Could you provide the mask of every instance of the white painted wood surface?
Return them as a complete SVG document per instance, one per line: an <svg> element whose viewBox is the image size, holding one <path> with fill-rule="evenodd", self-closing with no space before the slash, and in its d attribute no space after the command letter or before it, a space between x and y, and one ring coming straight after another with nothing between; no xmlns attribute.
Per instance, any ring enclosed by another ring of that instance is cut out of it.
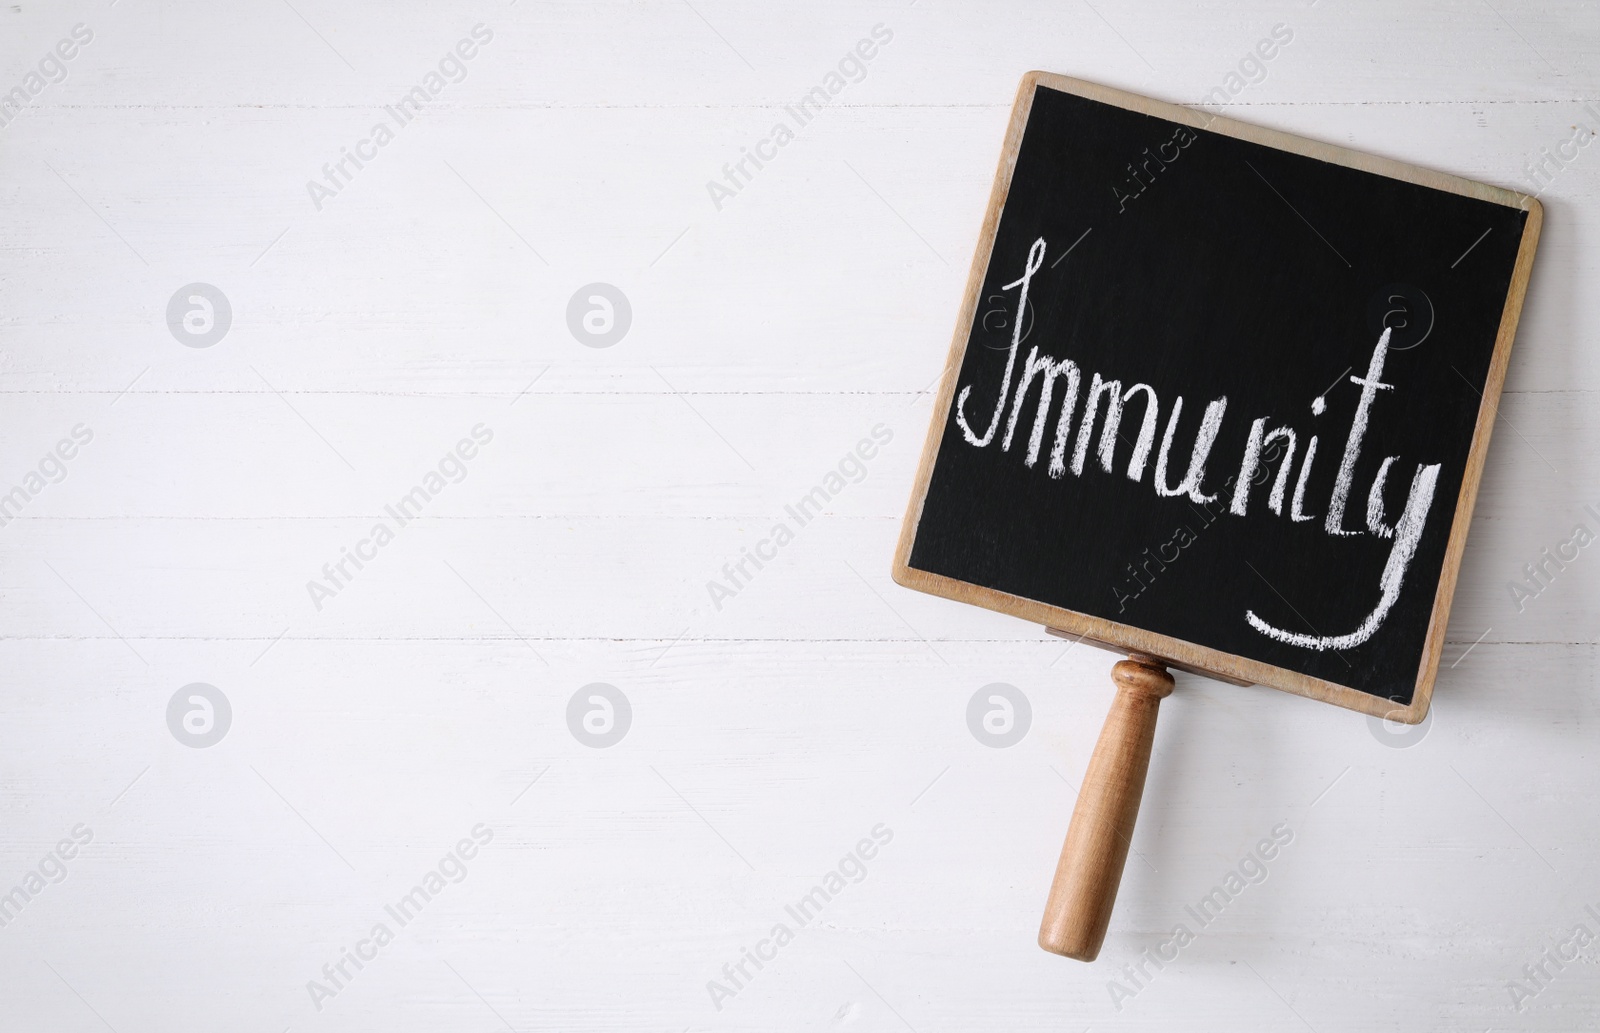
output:
<svg viewBox="0 0 1600 1033"><path fill-rule="evenodd" d="M1586 3L1053 4L376 3L123 1L0 8L0 90L9 90L80 22L94 37L0 134L0 490L10 490L78 423L94 437L0 532L5 624L0 641L0 893L81 824L93 838L0 929L0 1028L22 1030L1082 1030L1591 1030L1600 1024L1600 942L1560 968L1546 961L1581 923L1600 936L1595 672L1600 554L1589 549L1519 613L1505 586L1600 504L1599 148L1583 146L1542 192L1547 224L1469 545L1431 725L1391 737L1364 717L1276 692L1180 677L1164 710L1132 861L1101 962L1083 966L1041 953L1032 941L1073 796L1112 692L1109 655L1055 641L1019 622L897 589L888 562L1016 79L1042 67L1181 102L1198 101L1279 22L1295 37L1227 110L1260 123L1527 190L1525 166L1600 120L1600 23ZM879 22L894 33L854 83L719 212L705 188ZM478 423L494 440L319 613L306 588ZM706 588L879 423L894 437L854 483L718 611ZM320 212L306 189L479 22L493 41ZM894 837L814 920L716 1009L708 990L862 839L880 824ZM1295 838L1177 959L1135 983L1125 971L1281 822ZM632 303L632 329L613 348L584 348L567 329L568 298L592 281L617 285ZM165 323L169 297L193 281L216 285L232 303L232 328L210 348L183 347ZM967 700L996 681L1027 695L1032 728L1010 749L982 746L966 726ZM568 731L568 698L600 681L631 701L632 727L616 746L591 749ZM168 731L168 699L194 681L215 685L233 708L223 740L198 750ZM480 822L494 837L404 929L385 912ZM317 1008L307 987L381 921L396 936Z"/></svg>

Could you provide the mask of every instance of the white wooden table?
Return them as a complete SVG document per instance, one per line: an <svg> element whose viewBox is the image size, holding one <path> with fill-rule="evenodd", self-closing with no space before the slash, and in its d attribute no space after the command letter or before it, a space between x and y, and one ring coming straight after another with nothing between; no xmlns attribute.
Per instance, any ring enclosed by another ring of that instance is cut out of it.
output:
<svg viewBox="0 0 1600 1033"><path fill-rule="evenodd" d="M1593 1030L1600 1022L1600 941L1580 950L1576 925L1600 938L1596 662L1600 553L1589 548L1519 612L1507 585L1582 522L1600 531L1600 294L1600 147L1600 21L1584 2L1274 3L1248 10L1162 2L902 4L168 2L84 2L0 7L0 121L0 390L4 393L0 526L0 894L0 1025L25 1031L541 1030ZM1082 770L1110 697L1109 657L1013 620L902 591L886 572L1017 77L1039 67L1191 104L1222 84L1276 24L1294 37L1226 107L1237 117L1541 194L1548 218L1465 562L1431 725L1401 732L1307 699L1182 676L1164 711L1135 849L1102 960L1088 967L1041 953L1032 938ZM967 727L968 700L996 682L1027 697L1032 723L1014 746L991 749ZM1277 826L1293 841L1203 929L1185 913ZM790 140L773 128L865 38L872 53ZM881 444L804 527L785 514L877 428ZM1165 968L1143 961L1182 922L1197 935Z"/></svg>

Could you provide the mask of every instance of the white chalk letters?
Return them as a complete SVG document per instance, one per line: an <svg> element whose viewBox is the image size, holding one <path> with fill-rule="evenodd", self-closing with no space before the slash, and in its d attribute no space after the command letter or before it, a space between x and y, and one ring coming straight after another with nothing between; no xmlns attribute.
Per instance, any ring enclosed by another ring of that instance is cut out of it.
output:
<svg viewBox="0 0 1600 1033"><path fill-rule="evenodd" d="M1017 358L1031 282L1044 263L1047 242L1042 237L1032 242L1022 276L1002 288L1017 289L1017 315L994 410L983 433L974 430L965 413L973 385L962 387L955 404L955 420L969 446L989 447L1005 419L1000 451L1010 452L1032 388L1038 384L1038 397L1023 462L1030 470L1037 464L1058 387L1060 400L1047 473L1053 479L1082 476L1092 447L1102 472L1113 473L1126 405L1138 399L1142 402L1140 430L1125 467L1128 480L1142 482L1159 422L1160 403L1155 386L1139 383L1124 390L1122 381L1082 369L1071 359L1053 357L1034 344L1016 377ZM1258 632L1285 644L1317 651L1350 649L1368 641L1378 630L1400 595L1407 570L1416 554L1433 501L1442 464L1417 464L1402 513L1392 526L1385 519L1385 484L1398 455L1384 458L1366 497L1365 530L1345 528L1344 521L1372 407L1380 392L1394 392L1394 385L1382 381L1391 333L1385 328L1374 347L1365 375L1348 378L1361 389L1322 524L1325 534L1342 537L1368 534L1393 541L1378 583L1379 596L1371 611L1349 633L1326 635L1289 631L1270 624L1251 609L1244 618ZM1292 426L1271 426L1265 416L1250 423L1237 476L1233 477L1226 511L1240 517L1248 515L1253 487L1266 482L1272 460L1279 464L1264 506L1281 518L1288 498L1288 520L1298 525L1318 518L1305 512L1307 481L1317 454L1317 435L1307 437L1291 495L1288 491L1301 440ZM1172 486L1168 469L1177 466L1171 456L1182 418L1184 397L1174 398L1156 457L1151 484L1159 498L1180 498L1203 505L1214 502L1230 485L1206 493L1207 469L1229 405L1226 395L1208 402L1199 420L1182 481ZM1067 452L1080 395L1084 402L1069 463ZM1317 416L1326 410L1326 400L1319 397L1311 407ZM1096 418L1101 419L1098 447L1094 443Z"/></svg>

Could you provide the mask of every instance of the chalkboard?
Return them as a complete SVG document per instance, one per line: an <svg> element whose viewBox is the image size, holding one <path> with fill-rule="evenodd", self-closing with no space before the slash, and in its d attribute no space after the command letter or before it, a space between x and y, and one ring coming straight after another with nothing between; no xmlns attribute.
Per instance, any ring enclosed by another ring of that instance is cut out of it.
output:
<svg viewBox="0 0 1600 1033"><path fill-rule="evenodd" d="M1027 618L1080 637L1242 683L1260 683L1408 722L1424 717L1440 659L1451 597L1543 212L1532 197L1037 71L1023 79L893 570L900 584Z"/></svg>

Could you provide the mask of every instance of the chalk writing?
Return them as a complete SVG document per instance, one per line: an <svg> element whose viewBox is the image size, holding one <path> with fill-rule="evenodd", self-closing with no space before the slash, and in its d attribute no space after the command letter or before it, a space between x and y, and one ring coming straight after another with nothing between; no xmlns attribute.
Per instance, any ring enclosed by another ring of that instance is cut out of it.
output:
<svg viewBox="0 0 1600 1033"><path fill-rule="evenodd" d="M1059 381L1064 382L1047 472L1048 478L1082 477L1104 402L1096 457L1102 472L1113 473L1125 404L1140 396L1143 402L1141 430L1128 458L1126 478L1142 484L1162 406L1156 386L1138 383L1124 391L1121 379L1082 369L1071 359L1049 355L1033 344L1017 377L1017 360L1028 293L1049 249L1042 236L1031 244L1021 276L1001 288L1017 291L1017 313L999 392L985 431L975 430L966 413L974 386L962 387L955 408L955 419L968 445L985 449L993 443L1010 402L1000 451L1011 451L1030 390L1038 383L1038 399L1022 463L1031 470L1037 464ZM1343 526L1373 408L1380 393L1396 394L1396 385L1382 381L1392 330L1384 327L1374 347L1364 375L1349 378L1360 390L1321 527L1328 536L1353 537L1368 534L1393 541L1378 582L1378 600L1350 632L1328 635L1297 632L1278 627L1250 609L1243 615L1251 628L1281 643L1316 651L1350 649L1367 641L1377 632L1398 599L1427 522L1442 464L1417 464L1399 519L1387 523L1385 485L1397 455L1384 458L1366 494L1365 530ZM1264 506L1275 516L1283 516L1287 497L1291 523L1309 523L1316 518L1304 511L1308 479L1316 456L1318 437L1308 437L1291 497L1288 488L1301 437L1291 425L1270 425L1266 417L1251 420L1238 470L1209 494L1205 488L1214 448L1229 412L1226 395L1208 401L1199 420L1181 481L1171 485L1172 452L1179 433L1185 401L1181 395L1173 398L1155 461L1151 483L1158 498L1181 498L1206 507L1231 490L1225 513L1243 518L1249 514L1253 487L1264 481L1274 460L1278 467ZM1081 392L1084 401L1069 468L1066 453ZM1327 401L1320 396L1312 406L1314 417L1327 410Z"/></svg>

